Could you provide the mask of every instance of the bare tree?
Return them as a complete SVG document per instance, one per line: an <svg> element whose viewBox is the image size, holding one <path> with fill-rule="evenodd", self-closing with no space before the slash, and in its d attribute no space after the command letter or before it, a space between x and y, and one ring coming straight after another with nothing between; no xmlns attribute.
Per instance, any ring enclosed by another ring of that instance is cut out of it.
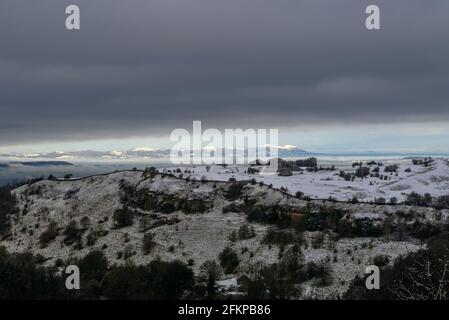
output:
<svg viewBox="0 0 449 320"><path fill-rule="evenodd" d="M206 280L207 284L208 295L211 297L215 294L215 281L220 278L223 272L219 264L214 260L206 260L200 267L200 272Z"/></svg>
<svg viewBox="0 0 449 320"><path fill-rule="evenodd" d="M390 291L394 298L404 300L448 300L449 278L448 270L449 266L449 257L430 250L421 250L404 259L396 273L395 279L390 287ZM444 249L449 251L447 244L445 244Z"/></svg>

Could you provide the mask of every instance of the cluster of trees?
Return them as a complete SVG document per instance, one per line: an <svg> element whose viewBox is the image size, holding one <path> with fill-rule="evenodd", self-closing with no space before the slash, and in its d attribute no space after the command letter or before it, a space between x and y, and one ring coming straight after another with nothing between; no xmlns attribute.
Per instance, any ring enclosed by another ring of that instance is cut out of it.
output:
<svg viewBox="0 0 449 320"><path fill-rule="evenodd" d="M301 288L296 284L313 279L316 285L328 285L332 280L330 276L331 272L329 265L324 261L304 264L304 257L299 242L282 248L280 252L280 259L278 263L268 264L257 262L253 264L242 266L243 275L239 277L238 284L248 299L286 299L297 298L301 293ZM223 273L227 273L229 261L233 261L236 267L237 256L233 250L227 247L219 257L220 264L213 260L205 261L200 267L200 276L199 280L206 284L206 292L208 298L215 298L217 293L215 283ZM224 255L228 257L226 263L223 259Z"/></svg>
<svg viewBox="0 0 449 320"><path fill-rule="evenodd" d="M396 164L391 164L393 165L389 165L385 166L385 167L384 171L388 173L396 173L399 168L400 167Z"/></svg>
<svg viewBox="0 0 449 320"><path fill-rule="evenodd" d="M266 244L275 244L284 247L289 244L296 242L297 236L292 230L279 228L275 226L271 226L267 231L265 235L264 234L263 243Z"/></svg>
<svg viewBox="0 0 449 320"><path fill-rule="evenodd" d="M411 192L413 193L408 194L406 198L405 203L409 205L425 206L429 206L432 205L433 201L433 200L432 196L428 193L421 195L415 192Z"/></svg>
<svg viewBox="0 0 449 320"><path fill-rule="evenodd" d="M296 160L295 163L297 166L302 167L317 167L317 159L313 157L302 160Z"/></svg>
<svg viewBox="0 0 449 320"><path fill-rule="evenodd" d="M0 240L9 235L10 229L10 217L17 212L16 201L15 197L11 194L11 189L6 187L1 187L0 190Z"/></svg>
<svg viewBox="0 0 449 320"><path fill-rule="evenodd" d="M354 181L356 177L359 178L366 178L367 176L378 178L382 180L388 180L392 178L388 176L379 174L381 168L377 167L373 169L370 168L370 167L358 166L354 173L346 172L342 170L339 173L339 177L343 178L346 181ZM386 169L389 170L391 169Z"/></svg>
<svg viewBox="0 0 449 320"><path fill-rule="evenodd" d="M332 284L331 269L329 263L323 260L323 261L304 263L304 257L300 245L295 244L283 250L279 263L269 264L271 265L257 264L252 266L248 266L248 279L243 286L246 296L250 299L293 299L298 297L301 293L301 289L297 284L312 280L315 286L326 286Z"/></svg>
<svg viewBox="0 0 449 320"><path fill-rule="evenodd" d="M360 166L362 167L357 168L355 172L355 175L360 178L364 178L368 176L370 173L370 168L368 167L364 167Z"/></svg>
<svg viewBox="0 0 449 320"><path fill-rule="evenodd" d="M227 200L232 201L233 201L239 198L241 195L243 187L247 184L247 181L231 181L231 179L230 178L230 182L232 182L229 186L224 195Z"/></svg>
<svg viewBox="0 0 449 320"><path fill-rule="evenodd" d="M206 292L208 298L214 298L216 293L215 281L220 278L223 273L221 266L214 260L206 260L200 267L200 272L201 280L206 283Z"/></svg>
<svg viewBox="0 0 449 320"><path fill-rule="evenodd" d="M58 275L57 268L44 267L38 266L39 259L29 253L13 254L9 254L4 247L0 247L0 300L8 299L9 300L19 300L23 299L27 300L38 299L64 299L68 298L68 292L65 287L63 279Z"/></svg>
<svg viewBox="0 0 449 320"><path fill-rule="evenodd" d="M118 229L130 226L133 224L134 216L131 210L126 206L125 205L122 209L118 209L114 211L113 216L114 228Z"/></svg>
<svg viewBox="0 0 449 320"><path fill-rule="evenodd" d="M83 244L82 237L84 233L88 230L90 225L90 221L89 217L85 216L78 221L76 220L72 220L64 227L59 227L56 221L52 220L48 223L47 228L40 234L39 239L39 243L41 248L45 248L60 235L64 235L63 242L66 246L74 245L74 248L79 250L83 248ZM100 229L96 229L89 232L86 237L86 244L90 246L94 245L98 237L105 236L107 233L107 231Z"/></svg>
<svg viewBox="0 0 449 320"><path fill-rule="evenodd" d="M259 262L254 263L243 267L243 274L238 280L241 290L246 294L246 298L259 300L264 299L286 299L297 298L301 293L301 288L295 284L310 280L314 280L315 285L327 285L332 281L330 275L330 266L324 261L305 264L303 255L299 245L295 244L283 249L278 263L270 264L269 265ZM207 260L200 267L200 281L206 284L207 298L213 298L217 296L215 282L227 271L214 260Z"/></svg>
<svg viewBox="0 0 449 320"><path fill-rule="evenodd" d="M14 185L13 188L16 188L26 184L34 184L34 183L46 180L52 181L57 181L58 179L57 177L52 174L51 174L45 179L43 176L36 178L31 179L24 181L19 182ZM66 180L70 180L73 176L74 175L69 173L64 175L64 179Z"/></svg>
<svg viewBox="0 0 449 320"><path fill-rule="evenodd" d="M405 201L405 204L411 205L422 206L434 206L438 208L444 209L448 209L449 207L449 195L445 195L436 197L433 197L428 193L421 195L415 192L411 192L413 193L408 194Z"/></svg>
<svg viewBox="0 0 449 320"><path fill-rule="evenodd" d="M250 174L256 174L260 172L260 170L256 168L250 167L247 169L247 173Z"/></svg>
<svg viewBox="0 0 449 320"><path fill-rule="evenodd" d="M355 179L355 175L351 173L343 171L342 169L339 174L339 176L345 180L346 181L354 181Z"/></svg>
<svg viewBox="0 0 449 320"><path fill-rule="evenodd" d="M2 187L0 188L4 188L12 190L16 188L20 187L24 185L28 185L41 181L45 180L45 179L42 175L41 177L33 178L34 179L22 180L16 181L12 183L8 183L5 187Z"/></svg>
<svg viewBox="0 0 449 320"><path fill-rule="evenodd" d="M359 177L363 177L368 176L371 172L375 173L379 173L382 165L381 163L377 163L373 161L366 163L370 167L365 167L363 166L363 162L353 162L352 166L353 168L358 167L356 170L356 176ZM399 168L400 167L396 164L391 164L393 165L389 165L385 166L384 171L388 173L396 173ZM372 167L373 165L377 165L377 166L371 169L371 165Z"/></svg>
<svg viewBox="0 0 449 320"><path fill-rule="evenodd" d="M269 265L265 265L261 264L252 266L253 270L249 273L249 277L244 286L247 298L255 300L272 299L288 299L299 296L302 291L296 286L293 284L300 282L301 272L303 265L301 262L302 255L299 247L295 246L285 252L280 262Z"/></svg>
<svg viewBox="0 0 449 320"><path fill-rule="evenodd" d="M419 159L413 159L412 162L415 165L422 165L426 167L427 167L435 161L430 157L425 157L427 158Z"/></svg>
<svg viewBox="0 0 449 320"><path fill-rule="evenodd" d="M442 208L449 209L449 195L445 195L437 197L436 204L437 207Z"/></svg>
<svg viewBox="0 0 449 320"><path fill-rule="evenodd" d="M378 165L376 166L380 167L383 166L383 163L374 161L370 161L365 164L371 167L372 166ZM356 166L362 167L364 163L363 161L355 161L357 162L353 162L352 165L353 168L358 167Z"/></svg>
<svg viewBox="0 0 449 320"><path fill-rule="evenodd" d="M29 300L42 299L170 299L179 299L185 297L193 292L194 281L192 271L183 263L178 261L170 262L152 261L148 265L140 266L129 264L122 266L110 266L107 260L101 251L93 251L80 260L65 262L78 266L80 270L80 290L67 290L65 284L65 274L60 272L57 267L44 267L40 265L41 259L29 253L9 254L4 248L0 247L0 274L2 281L0 281L0 299L25 299Z"/></svg>
<svg viewBox="0 0 449 320"><path fill-rule="evenodd" d="M0 240L9 234L10 224L10 216L15 209L16 200L12 194L10 188L0 188Z"/></svg>
<svg viewBox="0 0 449 320"><path fill-rule="evenodd" d="M426 248L397 259L392 266L380 263L375 258L375 262L380 268L380 290L367 290L365 284L365 279L357 278L343 298L350 299L388 300L390 299L399 300L449 300L449 235L446 231L441 233L430 239L427 244Z"/></svg>
<svg viewBox="0 0 449 320"><path fill-rule="evenodd" d="M288 160L278 159L278 165L279 169L288 169L294 171L300 171L305 167L309 171L317 171L318 169L318 162L316 158L313 157L311 158L296 160ZM324 167L320 169L325 170ZM329 169L327 168L326 168L327 171Z"/></svg>
<svg viewBox="0 0 449 320"><path fill-rule="evenodd" d="M233 242L237 241L238 240L245 240L250 239L256 236L256 233L254 227L247 224L243 224L243 225L239 227L238 231L235 231L231 232L230 236L230 240Z"/></svg>
<svg viewBox="0 0 449 320"><path fill-rule="evenodd" d="M358 167L359 167L363 166L363 162L361 162L355 161L357 162L353 162L352 165L353 168Z"/></svg>

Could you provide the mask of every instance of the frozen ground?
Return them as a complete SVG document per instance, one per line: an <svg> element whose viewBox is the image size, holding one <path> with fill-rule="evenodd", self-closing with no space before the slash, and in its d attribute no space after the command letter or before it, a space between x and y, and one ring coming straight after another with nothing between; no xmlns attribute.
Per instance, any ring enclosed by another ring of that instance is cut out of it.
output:
<svg viewBox="0 0 449 320"><path fill-rule="evenodd" d="M208 172L206 166L179 167L182 172L188 169L191 173L183 174L184 178L188 176L200 180L203 176L210 180L227 181L233 177L238 180L256 179L277 188L283 187L287 188L289 193L294 194L299 191L312 198L325 199L332 197L338 200L348 200L356 196L359 200L370 201L379 198L384 198L388 201L391 197L395 197L400 201L404 200L407 194L413 191L422 194L428 193L434 196L449 195L449 168L447 160L437 159L428 168L421 165L413 165L412 160L389 160L380 167L380 175L387 175L389 180L382 180L375 177L357 178L353 181L346 181L338 175L341 169L346 172L354 172L352 165L335 165L335 171L327 171L309 172L305 170L301 172L293 172L292 176L246 174L247 166L229 166L225 168L215 165L211 165ZM384 172L385 165L398 164L397 173L388 173ZM412 172L405 172L409 167ZM372 170L377 166L371 166Z"/></svg>
<svg viewBox="0 0 449 320"><path fill-rule="evenodd" d="M184 167L180 168L184 179L158 174L152 175L139 171L128 171L65 181L41 181L31 185L25 185L13 191L18 198L19 214L13 218L11 235L0 242L11 252L29 251L41 255L46 259L45 264L54 264L57 260L83 256L94 249L103 251L110 262L120 264L130 260L138 264L144 264L156 259L169 261L178 259L190 265L197 275L204 260L216 260L225 247L230 246L238 253L240 263L235 273L223 276L218 285L226 290L235 290L237 278L248 273L247 268L259 263L270 264L279 262L281 246L266 244L263 240L271 225L249 221L245 212L240 210L230 211L225 213L223 209L231 204L240 205L247 199L254 202L254 206L290 208L292 213L305 212L305 207L328 205L345 212L344 221L367 220L374 226L389 219L391 223L447 225L449 218L449 211L426 207L378 205L364 203L354 204L343 202L308 201L287 196L278 190L257 184L246 184L237 199L231 200L225 196L230 184L225 182L232 178L239 180L255 179L278 188L286 187L291 194L300 191L314 198L326 198L330 196L342 200L351 199L354 195L365 200L383 197L387 199L394 196L402 200L406 194L414 191L422 194L427 192L435 196L449 194L449 168L446 161L438 159L428 167L412 164L410 160L399 162L398 173L390 176L391 180L383 180L373 177L346 181L338 175L340 171L353 172L352 165L337 166L335 171L302 172L285 177L246 174L246 166L210 166ZM377 237L335 237L336 234L317 231L305 231L303 249L304 263L325 261L330 267L332 282L325 286L316 285L313 280L303 283L304 297L313 298L338 298L344 293L356 275L363 275L366 266L373 263L373 259L380 255L387 255L392 265L396 257L415 251L423 246L416 238L398 239L381 236ZM156 194L159 201L174 203L178 201L200 201L208 207L202 212L186 212L179 207L170 213L162 213L156 209L137 206L133 225L116 229L113 224L113 213L124 206L123 193L123 184L131 186L133 190L152 196ZM64 241L64 229L72 220L80 224L88 217L82 236L82 246L67 245ZM58 236L44 247L40 245L40 237L52 220L58 225ZM232 241L230 236L233 231L238 231L243 224L249 224L255 231L254 238ZM148 255L142 252L143 238L146 231L154 235L155 247ZM171 220L175 223L155 224L149 229L141 230L141 224L147 218L151 223ZM90 233L102 233L94 244L89 245L86 240ZM322 244L315 245L317 237L323 237ZM203 177L221 182L210 181L200 182ZM122 258L125 252L131 252L129 258ZM412 172L405 172L408 167ZM383 168L380 173L385 175Z"/></svg>

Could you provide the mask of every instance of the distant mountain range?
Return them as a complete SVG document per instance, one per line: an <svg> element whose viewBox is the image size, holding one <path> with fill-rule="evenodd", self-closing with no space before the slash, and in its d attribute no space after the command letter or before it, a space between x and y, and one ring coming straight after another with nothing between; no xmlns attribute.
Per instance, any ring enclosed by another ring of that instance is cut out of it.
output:
<svg viewBox="0 0 449 320"><path fill-rule="evenodd" d="M82 151L60 152L38 153L20 153L0 154L0 157L5 158L32 159L46 159L69 160L85 159L98 160L118 160L148 158L154 159L169 158L171 151L170 149L157 149L140 147L127 150L95 151L91 150ZM283 146L265 146L277 151L279 157L297 157L310 155L310 153L304 150L291 145L285 145ZM202 148L203 155L213 155L217 156L226 151L226 154L232 154L232 150L226 150L215 148ZM202 150L191 150L190 154L194 156L200 156Z"/></svg>
<svg viewBox="0 0 449 320"><path fill-rule="evenodd" d="M20 153L0 154L0 158L20 161L21 159L36 160L56 160L60 161L81 160L122 160L169 159L171 150L166 148L158 149L143 147L137 147L132 149L126 150L96 151L92 150L63 152L62 151L45 153ZM351 156L360 157L378 156L395 156L406 157L429 156L438 156L447 157L449 153L439 152L417 152L371 151L346 151L324 152L310 152L292 145L283 145L279 146L265 145L263 147L270 147L272 151L277 151L277 155L269 155L269 157L291 158L300 157L320 157ZM226 151L226 156L233 155L232 149L220 149L212 147L206 147L201 150L199 149L187 151L194 157L199 157L202 150L203 156L207 156L218 157ZM240 149L236 153L242 154ZM34 165L31 161L28 165Z"/></svg>

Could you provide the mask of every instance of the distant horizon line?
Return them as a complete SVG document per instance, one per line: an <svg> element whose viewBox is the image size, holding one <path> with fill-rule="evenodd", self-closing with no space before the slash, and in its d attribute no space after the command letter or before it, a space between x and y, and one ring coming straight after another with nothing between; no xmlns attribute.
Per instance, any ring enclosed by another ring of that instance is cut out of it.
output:
<svg viewBox="0 0 449 320"><path fill-rule="evenodd" d="M91 150L69 151L65 152L61 151L55 151L44 153L40 153L36 152L32 153L8 153L0 154L0 158L5 160L10 159L46 159L74 161L79 160L116 160L159 159L169 158L170 154L170 148L164 148L157 149L149 148L141 148L137 147L126 150L117 150L101 151ZM449 151L437 150L406 150L400 151L380 150L306 150L288 144L288 149L281 146L277 146L277 157L319 157L362 156L366 157L371 156L375 157L384 156L410 157L415 156L423 157L430 156L436 156L449 157ZM202 150L203 157L205 151L210 153L211 149L204 148L199 150L189 149L193 157L200 157ZM223 151L223 149L214 149L212 152ZM217 157L221 157L218 153Z"/></svg>

